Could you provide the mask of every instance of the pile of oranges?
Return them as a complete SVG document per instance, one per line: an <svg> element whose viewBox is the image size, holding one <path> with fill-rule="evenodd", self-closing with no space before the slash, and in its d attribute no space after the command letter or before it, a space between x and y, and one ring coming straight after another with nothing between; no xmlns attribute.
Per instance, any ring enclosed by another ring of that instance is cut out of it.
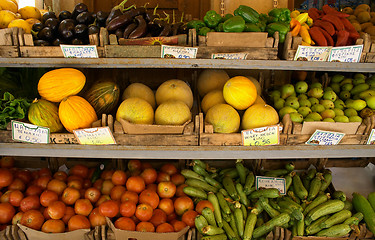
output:
<svg viewBox="0 0 375 240"><path fill-rule="evenodd" d="M13 158L3 157L0 162L0 222L2 229L10 224L15 224L19 223L33 229L49 233L59 233L81 229L87 229L106 224L106 217L112 220L116 228L124 230L148 232L172 232L179 231L187 226L194 227L194 220L204 207L213 208L211 203L207 201L202 201L195 207L192 199L183 193L185 179L174 165L169 163L162 165L159 172L148 163L143 163L138 160L129 160L127 171L119 170L104 170L101 174L99 180L91 181L95 169L79 164L74 166L69 170L69 174L63 171L52 173L47 167L36 171L13 168Z"/></svg>

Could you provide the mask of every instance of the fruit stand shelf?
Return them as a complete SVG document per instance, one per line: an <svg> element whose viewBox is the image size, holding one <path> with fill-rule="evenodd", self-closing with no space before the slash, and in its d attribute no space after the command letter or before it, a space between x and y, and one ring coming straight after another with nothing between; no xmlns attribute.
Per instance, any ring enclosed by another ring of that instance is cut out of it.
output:
<svg viewBox="0 0 375 240"><path fill-rule="evenodd" d="M252 69L275 70L294 70L317 71L361 72L375 72L375 63L351 63L329 62L285 61L287 60L234 60L212 59L176 59L154 58L108 58L86 59L58 58L0 58L0 66L5 67L28 67L32 68L41 67L54 67L52 68L63 67L92 68L179 68L202 69L210 68L223 69Z"/></svg>
<svg viewBox="0 0 375 240"><path fill-rule="evenodd" d="M0 143L0 152L2 155L17 156L42 157L69 157L92 158L124 158L147 159L285 159L298 158L298 159L315 157L313 158L350 158L375 157L375 147L372 145L347 145L325 146L312 146L308 145L288 146L257 146L253 147L237 146L134 146L112 145L99 146L60 144L50 144L46 145L42 144L10 143Z"/></svg>

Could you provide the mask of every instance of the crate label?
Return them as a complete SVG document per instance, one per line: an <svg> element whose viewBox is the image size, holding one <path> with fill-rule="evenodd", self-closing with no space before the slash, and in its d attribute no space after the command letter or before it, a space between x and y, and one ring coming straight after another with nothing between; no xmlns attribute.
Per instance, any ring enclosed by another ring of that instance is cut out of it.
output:
<svg viewBox="0 0 375 240"><path fill-rule="evenodd" d="M26 123L17 121L12 121L12 139L18 141L26 142L31 143L49 143L49 138L50 132L49 128Z"/></svg>
<svg viewBox="0 0 375 240"><path fill-rule="evenodd" d="M334 47L331 49L328 60L330 62L360 62L360 60L363 48L363 45L351 45L353 46Z"/></svg>
<svg viewBox="0 0 375 240"><path fill-rule="evenodd" d="M97 50L96 45L60 45L61 48L65 58L98 58L98 54Z"/></svg>
<svg viewBox="0 0 375 240"><path fill-rule="evenodd" d="M278 189L281 195L286 195L286 187L285 178L266 177L264 176L256 176L256 189L269 188L274 188Z"/></svg>
<svg viewBox="0 0 375 240"><path fill-rule="evenodd" d="M214 53L211 55L211 59L223 59L240 60L246 60L248 54L246 53Z"/></svg>
<svg viewBox="0 0 375 240"><path fill-rule="evenodd" d="M115 140L108 126L106 127L89 128L83 129L73 130L73 132L79 143L79 144L94 145L116 144Z"/></svg>
<svg viewBox="0 0 375 240"><path fill-rule="evenodd" d="M274 125L270 126L259 128L244 130L241 131L242 141L243 145L246 146L258 146L275 145L279 144L280 140L280 130L279 125Z"/></svg>
<svg viewBox="0 0 375 240"><path fill-rule="evenodd" d="M344 137L345 133L335 132L319 130L315 130L315 131L306 143L306 144L315 145L337 145L341 140Z"/></svg>
<svg viewBox="0 0 375 240"><path fill-rule="evenodd" d="M375 145L375 129L372 129L367 142L368 145Z"/></svg>
<svg viewBox="0 0 375 240"><path fill-rule="evenodd" d="M196 58L198 48L194 47L186 47L176 46L162 45L161 56L161 58Z"/></svg>
<svg viewBox="0 0 375 240"><path fill-rule="evenodd" d="M327 61L327 59L329 55L331 47L323 47L305 46L299 45L296 53L294 59L294 61Z"/></svg>

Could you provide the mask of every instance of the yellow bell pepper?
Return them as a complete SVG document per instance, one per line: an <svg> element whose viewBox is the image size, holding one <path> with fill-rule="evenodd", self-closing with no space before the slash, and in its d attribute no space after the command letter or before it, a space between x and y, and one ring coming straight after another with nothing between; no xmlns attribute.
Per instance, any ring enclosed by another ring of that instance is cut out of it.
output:
<svg viewBox="0 0 375 240"><path fill-rule="evenodd" d="M305 23L308 17L308 13L302 13L298 15L295 19L301 23L299 24L301 24Z"/></svg>
<svg viewBox="0 0 375 240"><path fill-rule="evenodd" d="M309 33L307 28L305 26L301 26L300 33L299 33L302 38L302 40L308 44L310 44L311 46L312 41Z"/></svg>
<svg viewBox="0 0 375 240"><path fill-rule="evenodd" d="M290 13L291 18L296 18L299 14L300 16L300 12L297 10L295 10Z"/></svg>
<svg viewBox="0 0 375 240"><path fill-rule="evenodd" d="M312 26L313 24L313 19L310 17L308 17L306 21L306 22L308 26Z"/></svg>

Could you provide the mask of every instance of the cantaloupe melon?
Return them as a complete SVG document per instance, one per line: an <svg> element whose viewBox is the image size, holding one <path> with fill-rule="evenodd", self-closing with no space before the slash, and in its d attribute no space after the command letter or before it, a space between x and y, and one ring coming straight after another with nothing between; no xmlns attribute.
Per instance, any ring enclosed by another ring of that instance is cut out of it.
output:
<svg viewBox="0 0 375 240"><path fill-rule="evenodd" d="M126 88L123 93L122 98L122 100L133 97L137 97L141 98L145 100L155 109L156 106L155 95L151 88L146 85L142 83L133 83L126 87Z"/></svg>
<svg viewBox="0 0 375 240"><path fill-rule="evenodd" d="M182 101L191 109L193 105L193 94L189 85L185 82L181 80L177 79L172 79L166 81L159 86L155 94L156 101L157 105L159 105L164 102L171 100L178 100Z"/></svg>
<svg viewBox="0 0 375 240"><path fill-rule="evenodd" d="M154 111L152 107L146 100L139 98L133 97L135 98L129 98L123 101L120 105L117 111L116 115L116 119L118 122L121 118L135 124L153 124L154 120Z"/></svg>
<svg viewBox="0 0 375 240"><path fill-rule="evenodd" d="M201 108L204 113L207 113L208 109L217 104L222 103L226 103L224 99L223 92L222 90L216 89L218 90L213 90L206 94L203 98L201 102Z"/></svg>
<svg viewBox="0 0 375 240"><path fill-rule="evenodd" d="M240 125L240 116L236 110L231 106L228 104L217 104L209 109L205 117L205 122L209 123L213 125L213 129L215 133L233 133L238 132Z"/></svg>
<svg viewBox="0 0 375 240"><path fill-rule="evenodd" d="M265 104L255 104L253 105L247 109L242 117L241 128L244 129L250 129L263 127L277 124L279 121L279 116L277 112L272 106Z"/></svg>
<svg viewBox="0 0 375 240"><path fill-rule="evenodd" d="M229 77L225 70L206 69L201 72L198 78L197 83L197 89L200 96L202 97L209 92L216 89L222 89L227 80L231 77Z"/></svg>
<svg viewBox="0 0 375 240"><path fill-rule="evenodd" d="M159 125L181 125L188 121L189 120L191 120L191 112L189 107L183 102L178 100L179 101L170 100L172 101L168 101L164 102L158 106L155 112L155 123Z"/></svg>
<svg viewBox="0 0 375 240"><path fill-rule="evenodd" d="M237 76L228 80L224 86L223 91L223 95L226 102L238 110L245 110L255 102L257 95L257 90L255 86L250 79L243 76Z"/></svg>

